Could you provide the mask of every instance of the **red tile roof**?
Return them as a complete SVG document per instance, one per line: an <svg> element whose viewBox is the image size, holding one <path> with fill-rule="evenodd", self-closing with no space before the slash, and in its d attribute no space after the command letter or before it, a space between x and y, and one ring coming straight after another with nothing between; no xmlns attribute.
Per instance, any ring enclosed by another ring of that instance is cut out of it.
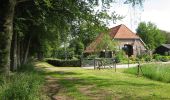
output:
<svg viewBox="0 0 170 100"><path fill-rule="evenodd" d="M110 29L110 35L112 38L119 39L139 39L139 37L128 28L124 25L122 24L120 25L119 25Z"/></svg>

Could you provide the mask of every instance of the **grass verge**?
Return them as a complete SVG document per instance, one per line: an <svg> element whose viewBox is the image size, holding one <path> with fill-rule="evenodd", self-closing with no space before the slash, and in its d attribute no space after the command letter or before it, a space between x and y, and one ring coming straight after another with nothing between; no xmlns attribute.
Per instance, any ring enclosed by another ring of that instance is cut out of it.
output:
<svg viewBox="0 0 170 100"><path fill-rule="evenodd" d="M7 78L3 76L0 76L0 100L43 100L43 99L45 100L46 96L40 91L42 91L42 87L44 83L44 77L41 73L36 71L33 64L29 64L22 66L22 67L18 72L14 73L9 77Z"/></svg>
<svg viewBox="0 0 170 100"><path fill-rule="evenodd" d="M143 76L147 77L148 78L153 80L165 82L170 83L170 64L146 64L141 66L143 74ZM127 69L123 72L133 74L137 74L137 68L129 68Z"/></svg>

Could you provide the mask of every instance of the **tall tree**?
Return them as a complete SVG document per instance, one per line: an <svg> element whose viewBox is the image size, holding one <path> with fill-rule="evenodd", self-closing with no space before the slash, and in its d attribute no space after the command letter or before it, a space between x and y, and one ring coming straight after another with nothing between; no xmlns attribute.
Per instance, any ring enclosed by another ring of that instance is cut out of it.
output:
<svg viewBox="0 0 170 100"><path fill-rule="evenodd" d="M141 22L138 27L137 30L138 35L139 35L149 48L149 49L153 50L157 47L163 43L167 42L166 41L165 35L161 33L161 32L157 27L156 25L150 22L146 23L147 22Z"/></svg>
<svg viewBox="0 0 170 100"><path fill-rule="evenodd" d="M0 73L4 73L8 74L9 73L10 65L10 51L11 43L13 32L13 21L15 8L16 2L16 0L1 0L0 3L0 10L1 8L0 15L0 42L1 40L0 47Z"/></svg>
<svg viewBox="0 0 170 100"><path fill-rule="evenodd" d="M162 33L165 35L166 39L166 43L169 44L170 44L170 32L165 31L161 30L161 34Z"/></svg>

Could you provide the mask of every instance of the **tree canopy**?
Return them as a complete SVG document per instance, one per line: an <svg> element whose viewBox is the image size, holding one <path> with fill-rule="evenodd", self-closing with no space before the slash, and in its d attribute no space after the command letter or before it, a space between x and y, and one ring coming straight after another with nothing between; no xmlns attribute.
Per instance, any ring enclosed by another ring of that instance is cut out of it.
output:
<svg viewBox="0 0 170 100"><path fill-rule="evenodd" d="M158 29L156 25L150 22L146 23L147 22L141 22L138 27L137 30L137 34L139 35L149 48L149 49L153 50L157 47L163 43L167 42L166 41L165 35Z"/></svg>

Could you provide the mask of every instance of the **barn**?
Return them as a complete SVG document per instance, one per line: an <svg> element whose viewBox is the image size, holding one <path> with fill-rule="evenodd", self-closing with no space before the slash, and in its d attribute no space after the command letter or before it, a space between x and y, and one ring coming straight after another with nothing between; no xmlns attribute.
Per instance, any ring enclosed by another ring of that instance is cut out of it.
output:
<svg viewBox="0 0 170 100"><path fill-rule="evenodd" d="M118 43L117 47L115 47L119 50L126 50L126 54L129 56L135 56L140 55L144 52L146 51L145 44L140 37L133 32L127 27L125 25L121 24L121 25L116 26L112 28L109 30L109 34L112 40L116 40ZM103 33L102 33L88 46L87 46L84 52L85 53L92 53L96 51L96 48L98 44L99 46L101 39L102 41L103 35Z"/></svg>
<svg viewBox="0 0 170 100"><path fill-rule="evenodd" d="M170 55L170 44L163 44L161 45L155 49L154 53L156 54L165 55Z"/></svg>

